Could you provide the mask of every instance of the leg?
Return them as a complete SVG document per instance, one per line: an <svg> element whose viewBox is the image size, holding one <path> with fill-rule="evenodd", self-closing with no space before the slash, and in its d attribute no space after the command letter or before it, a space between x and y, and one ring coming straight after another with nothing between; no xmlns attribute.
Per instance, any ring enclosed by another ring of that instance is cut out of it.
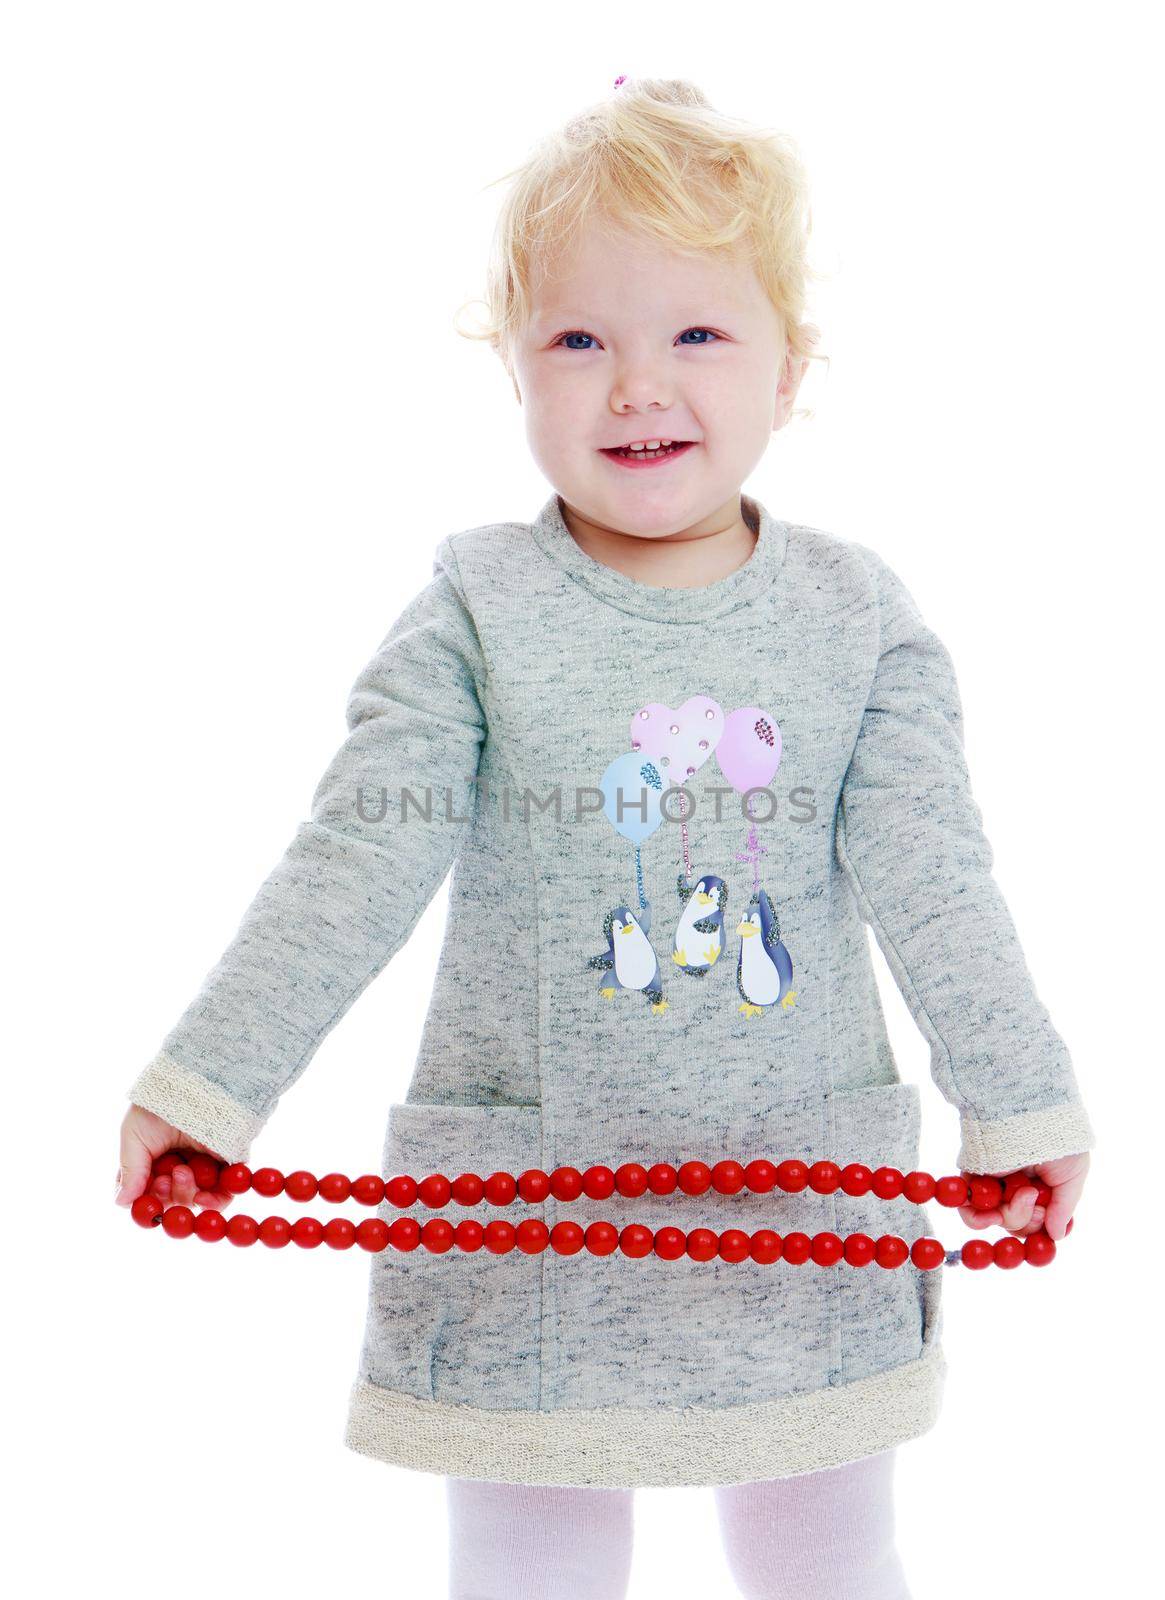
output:
<svg viewBox="0 0 1165 1600"><path fill-rule="evenodd" d="M895 1544L893 1492L894 1449L872 1456L831 1469L771 1480L716 1486L714 1493L724 1546L732 1576L746 1600L911 1600Z"/></svg>
<svg viewBox="0 0 1165 1600"><path fill-rule="evenodd" d="M633 1541L633 1490L501 1483L450 1476L446 1479L449 1535L449 1600L593 1600L624 1600L629 1580Z"/></svg>

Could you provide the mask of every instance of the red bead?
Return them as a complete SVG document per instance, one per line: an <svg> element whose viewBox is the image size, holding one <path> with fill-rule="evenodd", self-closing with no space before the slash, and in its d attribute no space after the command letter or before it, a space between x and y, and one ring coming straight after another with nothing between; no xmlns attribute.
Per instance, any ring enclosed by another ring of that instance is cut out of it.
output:
<svg viewBox="0 0 1165 1600"><path fill-rule="evenodd" d="M484 1183L481 1177L472 1173L461 1173L451 1181L451 1198L460 1205L475 1206L481 1202L484 1194Z"/></svg>
<svg viewBox="0 0 1165 1600"><path fill-rule="evenodd" d="M209 1242L214 1242L225 1237L227 1229L226 1219L220 1211L214 1208L209 1208L200 1212L194 1222L194 1233L200 1238Z"/></svg>
<svg viewBox="0 0 1165 1600"><path fill-rule="evenodd" d="M1007 1234L992 1242L992 1249L995 1265L1005 1269L1011 1269L1019 1266L1025 1260L1024 1244L1023 1240L1013 1235Z"/></svg>
<svg viewBox="0 0 1165 1600"><path fill-rule="evenodd" d="M902 1193L910 1201L916 1204L924 1204L934 1198L935 1190L935 1179L925 1172L916 1170L909 1173L903 1179Z"/></svg>
<svg viewBox="0 0 1165 1600"><path fill-rule="evenodd" d="M536 1218L525 1218L516 1225L515 1240L518 1249L527 1254L532 1254L544 1251L549 1241L549 1229L543 1220Z"/></svg>
<svg viewBox="0 0 1165 1600"><path fill-rule="evenodd" d="M688 1256L697 1261L709 1261L718 1255L718 1240L716 1234L707 1228L697 1228L688 1233L686 1248Z"/></svg>
<svg viewBox="0 0 1165 1600"><path fill-rule="evenodd" d="M389 1244L389 1225L381 1219L373 1217L362 1220L356 1227L356 1244L370 1253L384 1250Z"/></svg>
<svg viewBox="0 0 1165 1600"><path fill-rule="evenodd" d="M809 1178L809 1167L803 1160L789 1159L778 1164L776 1172L776 1180L779 1187L786 1192L800 1192L807 1186Z"/></svg>
<svg viewBox="0 0 1165 1600"><path fill-rule="evenodd" d="M872 1177L871 1190L878 1198L890 1200L897 1197L902 1193L903 1175L900 1170L886 1165L875 1170Z"/></svg>
<svg viewBox="0 0 1165 1600"><path fill-rule="evenodd" d="M869 1192L873 1177L873 1171L861 1163L852 1163L842 1168L841 1187L844 1192L852 1196L864 1196Z"/></svg>
<svg viewBox="0 0 1165 1600"><path fill-rule="evenodd" d="M770 1229L759 1229L752 1233L749 1252L753 1260L761 1264L771 1264L782 1257L782 1244L781 1235Z"/></svg>
<svg viewBox="0 0 1165 1600"><path fill-rule="evenodd" d="M448 1204L451 1197L451 1187L449 1179L441 1173L427 1175L418 1185L418 1200L429 1209L438 1209Z"/></svg>
<svg viewBox="0 0 1165 1600"><path fill-rule="evenodd" d="M912 1244L910 1250L910 1258L915 1265L923 1270L932 1270L942 1265L945 1259L945 1249L940 1241L931 1237L919 1237Z"/></svg>
<svg viewBox="0 0 1165 1600"><path fill-rule="evenodd" d="M292 1242L302 1248L316 1248L323 1242L324 1226L317 1218L306 1216L298 1218L293 1224L291 1231Z"/></svg>
<svg viewBox="0 0 1165 1600"><path fill-rule="evenodd" d="M288 1175L284 1181L284 1190L288 1197L299 1203L309 1202L316 1197L319 1185L314 1175L307 1171L300 1170Z"/></svg>
<svg viewBox="0 0 1165 1600"><path fill-rule="evenodd" d="M1050 1186L1041 1181L1037 1181L1036 1186L1037 1190L1036 1205L1048 1206L1051 1202L1052 1196L1052 1190Z"/></svg>
<svg viewBox="0 0 1165 1600"><path fill-rule="evenodd" d="M874 1239L867 1234L858 1232L848 1236L844 1245L844 1258L849 1265L856 1267L867 1267L874 1258L876 1248Z"/></svg>
<svg viewBox="0 0 1165 1600"><path fill-rule="evenodd" d="M134 1200L130 1209L133 1220L141 1226L150 1228L159 1224L165 1207L161 1199L155 1195L146 1193Z"/></svg>
<svg viewBox="0 0 1165 1600"><path fill-rule="evenodd" d="M653 1246L654 1253L663 1260L673 1261L679 1259L687 1254L687 1236L683 1231L670 1225L655 1231Z"/></svg>
<svg viewBox="0 0 1165 1600"><path fill-rule="evenodd" d="M1035 1187L1035 1181L1022 1172L1018 1171L1007 1175L1002 1185L1002 1203L1008 1203L1021 1187ZM975 1180L968 1179L973 1194Z"/></svg>
<svg viewBox="0 0 1165 1600"><path fill-rule="evenodd" d="M426 1221L421 1227L421 1245L428 1251L435 1254L446 1254L453 1246L454 1234L453 1224L445 1218L434 1218Z"/></svg>
<svg viewBox="0 0 1165 1600"><path fill-rule="evenodd" d="M835 1192L841 1183L841 1168L833 1161L818 1161L811 1166L809 1174L809 1186L815 1193L828 1194Z"/></svg>
<svg viewBox="0 0 1165 1600"><path fill-rule="evenodd" d="M975 1210L988 1211L1000 1206L1004 1197L1004 1188L997 1178L989 1176L973 1176L968 1180L969 1204Z"/></svg>
<svg viewBox="0 0 1165 1600"><path fill-rule="evenodd" d="M230 1242L241 1247L251 1246L257 1242L259 1235L259 1224L255 1219L244 1213L239 1213L228 1219L227 1228L227 1237Z"/></svg>
<svg viewBox="0 0 1165 1600"><path fill-rule="evenodd" d="M282 1172L272 1167L263 1167L254 1172L252 1176L252 1187L256 1193L268 1198L279 1195L283 1190L285 1180Z"/></svg>
<svg viewBox="0 0 1165 1600"><path fill-rule="evenodd" d="M813 1235L811 1243L811 1256L814 1262L822 1266L831 1266L841 1260L844 1252L843 1240L836 1234L827 1230Z"/></svg>
<svg viewBox="0 0 1165 1600"><path fill-rule="evenodd" d="M877 1238L874 1259L879 1266L887 1269L899 1267L908 1259L909 1249L905 1241L899 1237L891 1235L884 1235Z"/></svg>
<svg viewBox="0 0 1165 1600"><path fill-rule="evenodd" d="M582 1174L576 1167L563 1166L555 1169L550 1176L551 1195L557 1200L563 1202L572 1202L578 1199L583 1192Z"/></svg>
<svg viewBox="0 0 1165 1600"><path fill-rule="evenodd" d="M385 1198L394 1206L401 1209L407 1208L415 1203L417 1196L417 1184L411 1176L399 1175L392 1178L385 1184Z"/></svg>
<svg viewBox="0 0 1165 1600"><path fill-rule="evenodd" d="M174 1238L187 1238L193 1231L195 1217L193 1210L183 1205L173 1205L166 1208L162 1215L162 1227L167 1234Z"/></svg>
<svg viewBox="0 0 1165 1600"><path fill-rule="evenodd" d="M260 1225L259 1232L260 1242L271 1248L284 1248L290 1242L291 1232L291 1223L285 1218L275 1215L264 1218Z"/></svg>
<svg viewBox="0 0 1165 1600"><path fill-rule="evenodd" d="M812 1243L811 1237L802 1231L796 1231L785 1234L783 1242L783 1258L792 1265L802 1265L809 1261L811 1255Z"/></svg>
<svg viewBox="0 0 1165 1600"><path fill-rule="evenodd" d="M953 1208L967 1204L968 1188L966 1181L960 1176L944 1176L936 1179L934 1199L942 1206Z"/></svg>
<svg viewBox="0 0 1165 1600"><path fill-rule="evenodd" d="M351 1186L349 1179L345 1175L338 1173L332 1173L326 1175L319 1180L318 1191L320 1197L330 1203L341 1203L350 1198Z"/></svg>
<svg viewBox="0 0 1165 1600"><path fill-rule="evenodd" d="M324 1243L334 1249L340 1250L351 1248L355 1242L356 1228L355 1224L345 1217L339 1217L329 1220L324 1226Z"/></svg>
<svg viewBox="0 0 1165 1600"><path fill-rule="evenodd" d="M587 1168L583 1175L583 1189L586 1197L597 1200L606 1200L614 1193L615 1183L614 1172L609 1167L602 1165L595 1165Z"/></svg>
<svg viewBox="0 0 1165 1600"><path fill-rule="evenodd" d="M486 1249L495 1254L507 1253L513 1250L516 1240L516 1230L512 1224L502 1219L494 1219L485 1225L483 1240Z"/></svg>
<svg viewBox="0 0 1165 1600"><path fill-rule="evenodd" d="M762 1157L748 1163L745 1168L745 1178L750 1189L757 1193L769 1193L776 1186L777 1170L773 1163Z"/></svg>
<svg viewBox="0 0 1165 1600"><path fill-rule="evenodd" d="M611 1254L617 1249L619 1241L619 1229L613 1224L606 1220L592 1222L585 1230L585 1246L593 1255L604 1256Z"/></svg>
<svg viewBox="0 0 1165 1600"><path fill-rule="evenodd" d="M638 1198L646 1192L648 1187L648 1174L646 1169L638 1163L626 1163L617 1168L615 1174L615 1186L620 1195L630 1198Z"/></svg>
<svg viewBox="0 0 1165 1600"><path fill-rule="evenodd" d="M960 1251L960 1256L963 1264L973 1270L981 1270L992 1264L994 1258L991 1243L984 1239L971 1239L964 1242Z"/></svg>
<svg viewBox="0 0 1165 1600"><path fill-rule="evenodd" d="M499 1171L492 1174L486 1179L483 1188L485 1199L491 1206L499 1206L511 1204L517 1195L516 1181L511 1174Z"/></svg>
<svg viewBox="0 0 1165 1600"><path fill-rule="evenodd" d="M550 1182L549 1175L540 1169L528 1169L518 1176L517 1183L518 1193L523 1200L531 1204L542 1203L550 1194Z"/></svg>
<svg viewBox="0 0 1165 1600"><path fill-rule="evenodd" d="M738 1193L745 1186L745 1170L739 1162L732 1160L724 1160L714 1164L711 1170L711 1184L717 1192L726 1195Z"/></svg>
<svg viewBox="0 0 1165 1600"><path fill-rule="evenodd" d="M1045 1266L1054 1259L1056 1252L1056 1242L1042 1229L1024 1238L1024 1251L1027 1262L1035 1266Z"/></svg>
<svg viewBox="0 0 1165 1600"><path fill-rule="evenodd" d="M679 1187L686 1195L697 1196L706 1193L712 1182L711 1169L703 1162L693 1160L681 1163L677 1175Z"/></svg>
<svg viewBox="0 0 1165 1600"><path fill-rule="evenodd" d="M233 1163L225 1168L220 1175L219 1182L219 1187L228 1193L239 1194L246 1192L251 1187L252 1171L245 1163Z"/></svg>
<svg viewBox="0 0 1165 1600"><path fill-rule="evenodd" d="M155 1178L171 1175L175 1167L184 1163L179 1150L173 1149L166 1152L152 1162L151 1177Z"/></svg>
<svg viewBox="0 0 1165 1600"><path fill-rule="evenodd" d="M216 1188L221 1165L210 1155L203 1153L195 1153L188 1162L197 1188L210 1192Z"/></svg>
<svg viewBox="0 0 1165 1600"><path fill-rule="evenodd" d="M666 1163L660 1163L652 1166L648 1172L648 1186L652 1193L659 1195L667 1195L673 1193L678 1185L678 1174L675 1167Z"/></svg>
<svg viewBox="0 0 1165 1600"><path fill-rule="evenodd" d="M650 1228L639 1224L627 1224L621 1229L619 1237L619 1248L626 1255L634 1259L640 1259L652 1253L654 1242L654 1234Z"/></svg>
<svg viewBox="0 0 1165 1600"><path fill-rule="evenodd" d="M414 1250L419 1247L421 1228L419 1222L412 1217L398 1217L389 1225L389 1237L393 1247L405 1253Z"/></svg>
<svg viewBox="0 0 1165 1600"><path fill-rule="evenodd" d="M750 1235L743 1230L731 1228L721 1234L718 1246L718 1254L721 1259L733 1263L741 1262L749 1258L751 1245Z"/></svg>
<svg viewBox="0 0 1165 1600"><path fill-rule="evenodd" d="M482 1224L474 1219L466 1218L459 1221L454 1230L456 1246L466 1252L472 1253L482 1249L484 1238L484 1229Z"/></svg>
<svg viewBox="0 0 1165 1600"><path fill-rule="evenodd" d="M575 1255L583 1248L585 1240L583 1227L574 1221L562 1220L555 1224L550 1233L551 1248L557 1253L563 1255Z"/></svg>
<svg viewBox="0 0 1165 1600"><path fill-rule="evenodd" d="M352 1198L362 1205L373 1207L379 1206L384 1199L385 1189L383 1180L378 1174L367 1174L359 1177L352 1183Z"/></svg>

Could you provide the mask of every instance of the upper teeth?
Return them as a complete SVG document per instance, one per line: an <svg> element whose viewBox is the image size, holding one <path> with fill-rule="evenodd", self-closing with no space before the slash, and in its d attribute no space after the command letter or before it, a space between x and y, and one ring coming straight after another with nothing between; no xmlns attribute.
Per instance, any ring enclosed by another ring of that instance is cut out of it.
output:
<svg viewBox="0 0 1165 1600"><path fill-rule="evenodd" d="M647 450L656 449L674 442L669 439L633 443L628 448L635 450Z"/></svg>

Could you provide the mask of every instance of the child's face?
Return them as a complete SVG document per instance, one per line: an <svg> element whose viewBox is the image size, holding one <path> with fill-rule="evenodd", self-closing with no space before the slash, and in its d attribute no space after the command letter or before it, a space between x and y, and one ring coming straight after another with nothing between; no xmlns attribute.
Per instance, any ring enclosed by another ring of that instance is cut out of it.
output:
<svg viewBox="0 0 1165 1600"><path fill-rule="evenodd" d="M771 434L786 421L806 364L790 358L780 318L750 265L706 256L687 257L611 224L589 228L554 261L514 352L514 374L532 453L543 473L568 503L602 526L650 537L693 526L725 507L739 516L739 489L765 452ZM691 448L654 466L626 468L603 453L606 447L660 439L695 441Z"/></svg>

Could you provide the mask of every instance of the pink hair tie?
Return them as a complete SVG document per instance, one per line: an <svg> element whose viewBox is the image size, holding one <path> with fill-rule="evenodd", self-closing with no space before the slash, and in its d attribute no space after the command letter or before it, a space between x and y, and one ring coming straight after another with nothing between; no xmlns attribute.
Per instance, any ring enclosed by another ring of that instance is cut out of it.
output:
<svg viewBox="0 0 1165 1600"><path fill-rule="evenodd" d="M614 84L615 89L624 82L626 75L621 75L615 79Z"/></svg>

